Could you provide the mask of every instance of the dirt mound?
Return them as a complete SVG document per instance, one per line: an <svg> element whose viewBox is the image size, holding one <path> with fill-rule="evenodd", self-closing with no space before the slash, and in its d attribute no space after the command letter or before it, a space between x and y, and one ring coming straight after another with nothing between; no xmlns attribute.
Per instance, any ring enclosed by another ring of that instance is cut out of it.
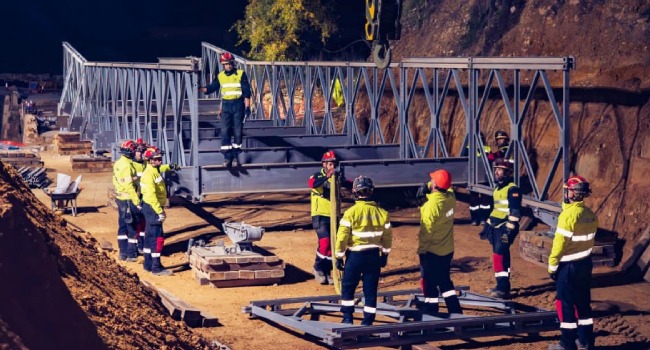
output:
<svg viewBox="0 0 650 350"><path fill-rule="evenodd" d="M105 254L97 252L95 240L88 235L71 230L65 221L51 212L38 200L13 169L0 163L0 278L4 286L0 290L0 348L63 349L193 349L209 348L207 343L179 322L173 321L167 316L152 294L143 288L136 275L128 272Z"/></svg>

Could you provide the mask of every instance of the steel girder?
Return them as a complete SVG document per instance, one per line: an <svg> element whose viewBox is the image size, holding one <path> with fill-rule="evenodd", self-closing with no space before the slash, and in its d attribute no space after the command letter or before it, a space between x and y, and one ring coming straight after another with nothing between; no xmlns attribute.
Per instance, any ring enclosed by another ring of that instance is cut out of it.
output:
<svg viewBox="0 0 650 350"><path fill-rule="evenodd" d="M501 101L507 116L512 143L509 153L516 163L515 181L520 184L522 175L534 174L535 170L526 151L524 121L531 118L530 106L533 99L540 98L547 101L559 131L558 147L548 174L540 180L530 175L531 192L523 201L540 211L559 212L559 204L549 200L549 191L554 180L567 178L569 173L569 73L575 64L572 57L548 58L409 58L382 70L369 63L335 62L258 62L236 57L236 65L248 73L253 92L253 120L269 120L274 125L302 131L304 135L343 135L346 146L399 144L399 159L427 159L435 166L437 160L455 157L450 151L450 131L464 136L472 154L483 146L480 139L481 123L488 97ZM215 137L204 137L210 130L198 130L198 115L219 111L219 100L198 94L197 87L211 81L219 70L218 55L225 50L207 43L202 43L202 56L198 62L161 62L153 64L113 63L88 62L68 44L64 42L64 69L65 85L59 106L60 110L71 115L71 126L79 126L86 138L100 139L104 144L126 138L141 137L165 149L169 161L196 168L180 175L192 174L189 181L218 182L200 177L214 172L201 170L203 160L212 158L204 151L198 152L208 143L218 142ZM490 194L493 183L491 172L485 157L467 157L466 161L468 170L466 185L474 191ZM423 93L431 120L424 139L416 141L411 129L412 121L410 111L416 94ZM464 118L466 131L441 130L441 121L446 118ZM332 99L338 80L344 101L341 107L332 107ZM192 197L199 200L204 193L197 182ZM421 182L422 174L413 174L409 183ZM459 102L455 112L449 111L452 98ZM370 117L365 121L357 118L361 109ZM478 177L479 172L487 175L487 185L482 185L485 179ZM385 131L393 128L394 137L389 139ZM343 123L337 123L336 113L343 116ZM555 72L559 72L562 78L549 78ZM211 103L217 108L199 108ZM278 140L280 134L288 131L278 129ZM551 80L557 85L562 88L553 88ZM331 146L326 140L322 147ZM258 143L254 146L269 146Z"/></svg>
<svg viewBox="0 0 650 350"><path fill-rule="evenodd" d="M377 314L379 318L373 326L353 326L340 323L340 296L335 295L253 301L242 310L254 318L261 318L284 327L290 327L311 335L328 345L338 348L359 348L377 346L396 346L453 339L469 339L503 335L532 334L559 329L559 323L555 312L536 308L513 302L472 293L461 286L458 290L460 303L465 308L479 309L487 316L465 315L446 315L434 316L423 313L417 307L425 300L419 290L405 290L378 293ZM357 293L356 298L355 314L363 315L363 296ZM439 303L444 304L444 299L439 297Z"/></svg>

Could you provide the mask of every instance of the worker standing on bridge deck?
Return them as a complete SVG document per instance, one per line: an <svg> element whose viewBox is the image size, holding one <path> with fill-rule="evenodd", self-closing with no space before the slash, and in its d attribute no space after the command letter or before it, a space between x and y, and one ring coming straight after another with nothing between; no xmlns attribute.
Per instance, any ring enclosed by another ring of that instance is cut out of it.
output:
<svg viewBox="0 0 650 350"><path fill-rule="evenodd" d="M166 184L162 175L165 170L170 168L177 170L178 167L169 165L162 167L163 156L161 150L152 146L144 152L144 158L148 159L149 163L144 171L141 181L141 188L143 200L142 210L146 221L145 237L144 260L144 270L151 272L155 275L162 276L168 276L173 274L172 270L165 269L161 263L161 254L164 244L163 223L166 219L166 214L163 207L166 204L167 196Z"/></svg>
<svg viewBox="0 0 650 350"><path fill-rule="evenodd" d="M147 148L147 144L139 137L136 141L136 146L134 158L132 164L135 170L137 179L134 182L141 202L142 201L142 197L140 185L140 181L147 164L143 156ZM134 217L137 242L138 253L143 254L146 223L144 216L140 210Z"/></svg>
<svg viewBox="0 0 650 350"><path fill-rule="evenodd" d="M510 247L519 231L519 222L521 215L520 211L521 205L521 194L519 189L515 184L512 177L513 171L513 165L510 161L502 159L496 159L493 165L496 184L493 194L493 209L480 235L481 239L488 239L492 246L493 250L493 267L497 284L496 287L489 290L489 295L493 297L502 298L509 298L510 288Z"/></svg>
<svg viewBox="0 0 650 350"><path fill-rule="evenodd" d="M329 180L336 170L338 164L338 160L334 151L330 150L323 154L321 161L323 167L309 178L308 184L311 190L311 209L312 225L317 235L318 241L314 266L314 276L317 281L322 284L334 284L331 274L332 268L332 260L330 236L330 231L331 227L330 222L331 213L330 198L330 184ZM341 178L341 185L347 188L351 188L351 183L343 178Z"/></svg>
<svg viewBox="0 0 650 350"><path fill-rule="evenodd" d="M120 149L121 157L117 160L113 166L113 177L112 181L116 192L116 200L118 208L118 232L117 236L119 253L119 259L124 261L133 262L137 261L137 242L135 224L135 217L140 210L140 201L135 183L137 179L136 172L132 163L136 147L135 142L128 140L121 144Z"/></svg>
<svg viewBox="0 0 650 350"><path fill-rule="evenodd" d="M454 212L456 201L454 192L451 188L452 178L448 171L442 169L430 173L432 191L427 196L427 201L420 209L421 216L420 223L418 251L423 292L425 298L422 311L429 314L437 314L439 310L438 298L441 293L449 313L461 314L462 310L450 274L450 267L454 251L454 236L453 232Z"/></svg>
<svg viewBox="0 0 650 350"><path fill-rule="evenodd" d="M496 151L488 153L488 161L493 162L497 159L505 159L509 147L510 139L508 133L502 130L499 130L495 132Z"/></svg>
<svg viewBox="0 0 650 350"><path fill-rule="evenodd" d="M251 112L250 105L251 90L249 81L245 72L235 68L233 55L227 52L223 52L220 56L220 62L223 66L224 70L217 74L217 78L212 83L205 87L199 88L202 93L210 94L220 88L222 100L221 121L220 127L221 151L224 155L224 166L230 167L240 165L239 154L241 152L243 136L243 125L246 118L250 117ZM235 138L231 141L231 137Z"/></svg>
<svg viewBox="0 0 650 350"><path fill-rule="evenodd" d="M364 306L363 311L364 315L361 325L371 325L375 321L377 301L377 289L381 268L386 266L388 258L392 245L392 231L388 212L371 199L374 189L373 181L367 176L358 176L353 182L352 191L356 199L355 204L345 212L340 222L336 238L336 265L337 269L344 271L342 281L341 296L343 323L352 324L355 306L354 297L355 290L360 280L363 279Z"/></svg>
<svg viewBox="0 0 650 350"><path fill-rule="evenodd" d="M584 198L588 197L591 192L590 185L584 177L575 175L569 178L564 186L562 210L558 218L557 226L549 259L548 272L557 285L556 306L562 335L560 343L548 347L552 349L576 349L576 338L582 348L591 350L594 346L593 321L592 315L590 287L591 283L592 267L591 255L598 226L598 219L591 209L584 204Z"/></svg>

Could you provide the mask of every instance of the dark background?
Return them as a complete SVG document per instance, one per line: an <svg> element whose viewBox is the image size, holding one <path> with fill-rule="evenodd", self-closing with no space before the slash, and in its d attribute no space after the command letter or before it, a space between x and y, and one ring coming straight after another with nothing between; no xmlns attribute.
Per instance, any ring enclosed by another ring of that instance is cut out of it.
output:
<svg viewBox="0 0 650 350"><path fill-rule="evenodd" d="M237 20L243 18L247 0L2 0L0 7L0 30L2 34L2 47L0 51L0 73L43 73L62 74L62 42L67 41L89 61L156 62L158 57L201 56L201 42L204 41L240 54L246 51L246 47L236 46L237 36L232 27ZM367 47L362 41L356 42L363 37L364 2L354 0L335 0L331 2L335 7L340 30L332 39L325 50L309 55L315 59L340 59L347 60L362 59L367 53Z"/></svg>

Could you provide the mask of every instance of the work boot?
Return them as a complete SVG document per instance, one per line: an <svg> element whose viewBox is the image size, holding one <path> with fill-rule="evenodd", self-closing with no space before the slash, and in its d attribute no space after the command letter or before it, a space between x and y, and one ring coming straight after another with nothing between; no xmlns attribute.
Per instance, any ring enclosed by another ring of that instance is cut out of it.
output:
<svg viewBox="0 0 650 350"><path fill-rule="evenodd" d="M332 278L331 274L327 274L326 276L327 282L327 284L331 285L335 285L333 284L335 283L333 278Z"/></svg>
<svg viewBox="0 0 650 350"><path fill-rule="evenodd" d="M576 340L576 345L578 350L589 350L595 348L592 346L588 345L584 345L578 340Z"/></svg>
<svg viewBox="0 0 650 350"><path fill-rule="evenodd" d="M362 320L361 325L364 326L371 326L373 323L375 319L376 314L372 313L368 313L364 312L364 317Z"/></svg>
<svg viewBox="0 0 650 350"><path fill-rule="evenodd" d="M560 342L558 343L552 344L548 346L548 349L551 350L572 350L571 348L567 347L566 347Z"/></svg>
<svg viewBox="0 0 650 350"><path fill-rule="evenodd" d="M231 167L232 165L232 160L230 160L226 159L223 163L223 166L226 167Z"/></svg>
<svg viewBox="0 0 650 350"><path fill-rule="evenodd" d="M241 165L238 159L236 158L235 157L232 161L232 165L233 167L237 167L241 166Z"/></svg>
<svg viewBox="0 0 650 350"><path fill-rule="evenodd" d="M509 293L496 289L495 289L489 293L489 296L492 297L502 299L508 299L509 297Z"/></svg>
<svg viewBox="0 0 650 350"><path fill-rule="evenodd" d="M138 261L137 257L129 257L131 258L127 258L122 261L131 262L136 262Z"/></svg>
<svg viewBox="0 0 650 350"><path fill-rule="evenodd" d="M173 275L173 271L168 269L164 269L157 272L152 272L153 275L158 276L169 276Z"/></svg>
<svg viewBox="0 0 650 350"><path fill-rule="evenodd" d="M347 324L353 324L353 314L351 313L343 313L343 315L342 322L340 323Z"/></svg>
<svg viewBox="0 0 650 350"><path fill-rule="evenodd" d="M323 285L328 284L327 278L325 274L321 271L314 269L314 277L316 281Z"/></svg>
<svg viewBox="0 0 650 350"><path fill-rule="evenodd" d="M477 220L472 220L471 224L474 226L479 226L480 222Z"/></svg>

